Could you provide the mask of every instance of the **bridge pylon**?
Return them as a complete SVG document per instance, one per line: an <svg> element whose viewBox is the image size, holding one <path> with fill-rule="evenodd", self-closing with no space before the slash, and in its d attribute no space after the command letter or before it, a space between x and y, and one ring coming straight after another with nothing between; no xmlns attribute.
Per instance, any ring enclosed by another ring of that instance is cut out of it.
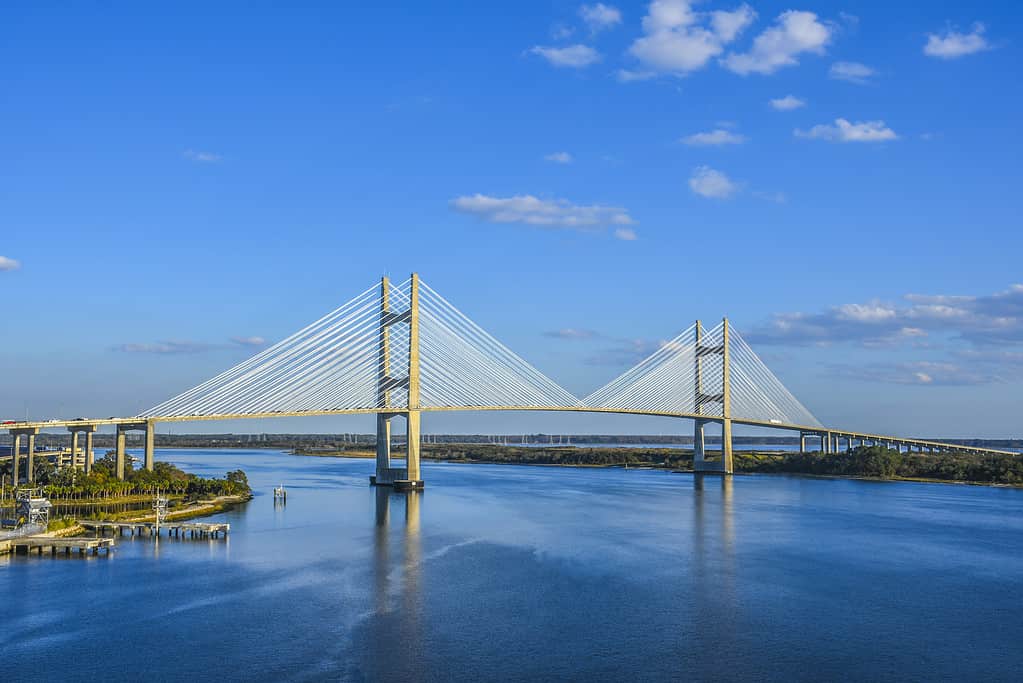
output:
<svg viewBox="0 0 1023 683"><path fill-rule="evenodd" d="M376 456L376 474L370 477L370 484L407 489L423 488L420 461L421 413L420 406L419 309L419 277L413 272L409 285L408 309L400 312L393 311L391 306L390 283L386 276L381 279L378 339L377 405L383 411L377 413ZM406 467L391 467L391 420L395 417L404 417L406 422ZM405 377L394 377L392 371L405 363L395 363L392 355L393 347L405 351L404 344L392 334L392 327L407 325L407 372ZM395 389L406 389L407 399L402 407L396 407L402 402L392 400ZM385 410L394 405L395 411Z"/></svg>
<svg viewBox="0 0 1023 683"><path fill-rule="evenodd" d="M698 413L702 415L707 404L720 404L720 416L699 418L694 421L694 451L693 466L694 472L732 474L734 470L732 440L731 397L729 322L725 317L722 322L720 344L706 343L701 322L697 320L695 324L694 383L695 392L694 404ZM721 461L706 461L705 426L711 422L721 423ZM720 393L711 393L705 390L704 375L704 359L707 355L720 360Z"/></svg>

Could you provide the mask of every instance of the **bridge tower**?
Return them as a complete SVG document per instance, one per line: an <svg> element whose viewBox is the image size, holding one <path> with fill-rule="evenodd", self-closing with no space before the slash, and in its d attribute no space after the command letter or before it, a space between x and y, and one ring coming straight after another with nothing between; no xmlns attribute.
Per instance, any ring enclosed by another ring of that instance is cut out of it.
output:
<svg viewBox="0 0 1023 683"><path fill-rule="evenodd" d="M734 469L732 444L731 394L729 326L728 318L723 318L721 345L705 344L701 322L697 319L695 327L695 379L694 412L702 416L706 403L717 403L721 405L720 417L697 418L694 423L694 472L715 472L732 475ZM705 356L721 356L721 392L713 394L705 393L703 378L703 360ZM714 422L721 423L721 434L722 452L721 461L706 461L705 425Z"/></svg>
<svg viewBox="0 0 1023 683"><path fill-rule="evenodd" d="M376 474L370 477L371 484L391 486L398 488L422 488L420 457L421 412L420 405L419 312L419 277L413 272L410 283L408 310L396 312L391 309L389 277L382 277L381 283L377 385L378 408L382 409L377 415L376 456ZM392 327L402 323L408 323L408 369L406 378L392 377L391 339ZM405 467L391 467L391 420L395 417L404 417L406 421L407 451ZM404 407L397 407L393 390L404 388L408 392Z"/></svg>

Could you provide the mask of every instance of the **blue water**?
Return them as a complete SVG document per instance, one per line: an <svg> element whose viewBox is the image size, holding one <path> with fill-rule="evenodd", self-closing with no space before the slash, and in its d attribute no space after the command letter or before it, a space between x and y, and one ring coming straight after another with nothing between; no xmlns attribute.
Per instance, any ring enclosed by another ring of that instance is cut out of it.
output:
<svg viewBox="0 0 1023 683"><path fill-rule="evenodd" d="M371 460L298 457L265 451L160 450L156 456L205 475L242 467L258 492L254 501L217 517L233 524L228 541L121 539L111 558L0 557L0 594L4 601L0 656L4 680L254 680L807 680L1019 680L1023 634L1023 491L982 487L812 479L763 475L701 478L659 471L425 463L426 492L406 495L367 487ZM286 507L274 506L270 490L282 482L290 491Z"/></svg>

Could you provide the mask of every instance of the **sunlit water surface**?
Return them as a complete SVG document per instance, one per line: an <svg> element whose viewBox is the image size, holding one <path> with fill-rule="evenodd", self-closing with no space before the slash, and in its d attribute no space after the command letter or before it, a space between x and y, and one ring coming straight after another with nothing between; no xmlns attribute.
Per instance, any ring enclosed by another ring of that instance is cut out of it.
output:
<svg viewBox="0 0 1023 683"><path fill-rule="evenodd" d="M110 558L0 557L0 594L4 601L0 648L4 679L209 680L675 680L679 679L872 680L1019 679L1023 659L1023 491L973 486L868 482L771 476L704 477L658 471L425 463L426 492L406 495L367 486L372 461L291 456L271 451L160 450L156 456L203 475L240 468L248 473L257 495L252 502L216 517L232 524L229 540L121 539ZM289 491L287 506L275 506L271 488L283 483Z"/></svg>

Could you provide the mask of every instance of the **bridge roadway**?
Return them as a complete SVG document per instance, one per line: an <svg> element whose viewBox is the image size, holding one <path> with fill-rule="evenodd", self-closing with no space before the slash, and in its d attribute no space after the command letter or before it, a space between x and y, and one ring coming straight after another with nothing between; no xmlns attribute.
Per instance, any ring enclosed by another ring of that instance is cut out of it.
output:
<svg viewBox="0 0 1023 683"><path fill-rule="evenodd" d="M67 428L75 436L80 430L91 434L97 427L114 426L117 432L118 475L123 478L124 442L123 433L129 430L142 430L146 432L145 445L145 467L152 470L156 422L180 422L367 414L401 414L408 411L402 407L383 408L218 414L158 417L132 417L120 418L29 421L2 424L17 440L23 435L29 436L29 444L34 443L34 436L44 429ZM732 424L799 432L801 451L807 451L807 439L819 440L821 453L838 453L844 440L846 449L865 444L882 445L909 452L948 453L965 453L995 455L1020 455L1010 451L919 439L847 430L732 417ZM418 412L519 411L542 411L622 414L687 419L706 422L722 422L722 417L697 414L583 406L477 406L435 407L421 406ZM91 469L92 455L91 450L86 457L86 470Z"/></svg>

